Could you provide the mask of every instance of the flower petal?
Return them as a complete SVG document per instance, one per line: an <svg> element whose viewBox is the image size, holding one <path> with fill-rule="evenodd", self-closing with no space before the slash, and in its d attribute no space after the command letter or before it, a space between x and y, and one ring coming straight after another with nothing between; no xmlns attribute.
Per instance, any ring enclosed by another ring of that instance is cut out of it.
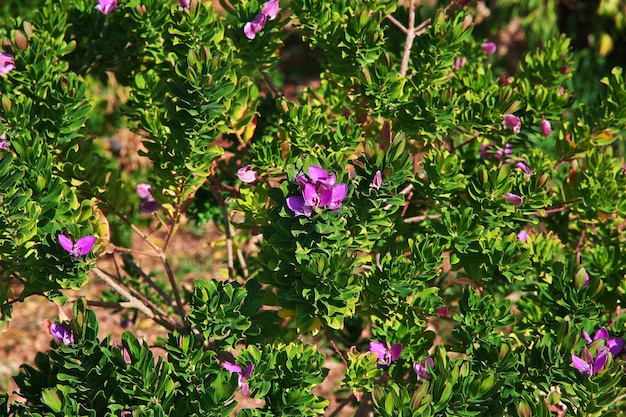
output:
<svg viewBox="0 0 626 417"><path fill-rule="evenodd" d="M74 245L71 239L61 234L57 235L59 243L63 249L70 253L72 253Z"/></svg>
<svg viewBox="0 0 626 417"><path fill-rule="evenodd" d="M403 349L403 345L400 343L396 343L398 344L394 344L391 348L391 361L393 361L397 360L400 356Z"/></svg>
<svg viewBox="0 0 626 417"><path fill-rule="evenodd" d="M224 363L223 361L222 367L231 372L229 373L236 373L241 374L241 367L238 366L238 365L225 361Z"/></svg>
<svg viewBox="0 0 626 417"><path fill-rule="evenodd" d="M92 235L88 235L79 239L78 239L74 246L74 253L77 257L86 255L90 252L95 242L95 237Z"/></svg>
<svg viewBox="0 0 626 417"><path fill-rule="evenodd" d="M583 374L585 374L590 375L592 372L591 365L585 361L581 358L575 355L572 355L572 363L577 370Z"/></svg>

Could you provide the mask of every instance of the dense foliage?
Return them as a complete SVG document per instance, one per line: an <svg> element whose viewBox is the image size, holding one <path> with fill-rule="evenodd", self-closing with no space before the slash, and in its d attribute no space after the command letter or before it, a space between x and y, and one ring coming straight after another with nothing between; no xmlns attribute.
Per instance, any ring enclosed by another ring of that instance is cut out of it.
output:
<svg viewBox="0 0 626 417"><path fill-rule="evenodd" d="M607 0L589 15L563 1L454 1L432 7L413 0L268 0L221 0L217 5L197 0L34 0L4 3L0 63L0 319L7 325L14 304L39 294L61 305L69 301L64 291L104 280L113 290L102 295L106 305L148 316L167 329L168 337L155 349L126 331L120 342L100 337L92 300L73 300L74 318L48 324L52 346L14 376L23 401L9 402L8 393L0 394L0 412L12 416L324 415L331 400L382 416L549 416L559 412L577 416L623 416L626 382L622 357L626 319L620 307L626 293L626 174L623 137L626 126L626 87L620 62L626 10ZM193 288L185 288L172 269L168 246L179 227L193 228L213 220L225 235L227 276L195 280ZM345 375L333 398L323 398L318 388L326 383L331 359L340 363ZM146 255L162 265L164 280L140 268L136 259ZM130 234L141 236L151 248L149 254L130 248ZM576 31L580 21L588 23L586 43ZM165 230L163 240L153 239L153 229Z"/></svg>

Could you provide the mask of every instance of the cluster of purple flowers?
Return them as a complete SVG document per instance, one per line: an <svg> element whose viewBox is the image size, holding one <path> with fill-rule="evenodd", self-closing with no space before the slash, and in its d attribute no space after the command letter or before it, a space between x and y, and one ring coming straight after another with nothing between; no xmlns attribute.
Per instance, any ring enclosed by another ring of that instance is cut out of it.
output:
<svg viewBox="0 0 626 417"><path fill-rule="evenodd" d="M332 210L338 210L347 194L347 185L343 183L335 184L337 176L333 173L329 173L319 166L310 166L308 170L308 176L301 172L296 175L295 180L298 185L302 188L302 195L292 196L288 197L286 201L288 208L293 211L296 215L310 217L317 208L322 208L326 207Z"/></svg>
<svg viewBox="0 0 626 417"><path fill-rule="evenodd" d="M379 364L389 366L394 361L398 359L402 353L403 347L402 343L397 343L390 346L389 343L374 342L370 342L370 353L373 353L377 355ZM426 357L421 362L417 361L413 363L413 368L417 375L418 379L430 379L432 370L434 367L434 360L430 357Z"/></svg>
<svg viewBox="0 0 626 417"><path fill-rule="evenodd" d="M624 346L624 341L621 337L609 338L609 333L605 328L601 328L594 336L593 341L586 331L583 332L583 335L588 344L591 344L597 340L603 339L605 343L595 348L595 356L587 346L583 347L582 357L577 356L572 354L572 364L582 375L594 375L604 369L607 363L609 353L614 356L620 353Z"/></svg>
<svg viewBox="0 0 626 417"><path fill-rule="evenodd" d="M252 21L246 23L244 27L244 34L250 39L254 39L257 33L259 33L263 28L268 20L274 20L277 16L280 9L279 6L278 0L270 0L264 3L262 12L256 15Z"/></svg>

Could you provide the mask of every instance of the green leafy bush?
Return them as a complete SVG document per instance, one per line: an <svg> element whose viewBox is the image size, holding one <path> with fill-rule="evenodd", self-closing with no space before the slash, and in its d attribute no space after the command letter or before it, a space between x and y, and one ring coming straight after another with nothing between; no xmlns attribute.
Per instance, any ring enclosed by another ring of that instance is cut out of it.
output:
<svg viewBox="0 0 626 417"><path fill-rule="evenodd" d="M591 45L582 45L571 23L584 18L566 2L507 1L496 5L460 0L432 8L414 0L260 1L66 0L3 3L2 44L0 59L0 319L7 325L14 304L39 294L60 305L70 301L66 292L102 280L112 289L99 300L73 299L75 317L48 325L52 346L14 376L21 402L0 393L0 411L8 416L336 415L348 404L355 412L386 416L549 416L556 412L579 416L622 416L626 407L623 349L626 320L620 308L626 291L624 134L626 93L622 72L604 39L622 39L625 14L607 0L587 21ZM207 269L189 290L172 268L171 239L180 228L192 229L212 219L224 234L226 272L222 278ZM151 317L168 335L151 347L127 330L119 341L99 337L97 317L89 304ZM136 260L147 255L162 269L161 279ZM129 246L131 232L147 242L147 252ZM125 155L122 131L141 143ZM116 269L100 261L110 254L124 257ZM341 382L329 379L330 362L344 373Z"/></svg>

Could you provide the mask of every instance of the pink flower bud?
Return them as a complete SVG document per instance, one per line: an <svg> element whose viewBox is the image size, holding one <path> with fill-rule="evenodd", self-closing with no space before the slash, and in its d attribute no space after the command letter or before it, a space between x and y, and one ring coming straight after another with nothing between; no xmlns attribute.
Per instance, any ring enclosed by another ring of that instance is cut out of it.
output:
<svg viewBox="0 0 626 417"><path fill-rule="evenodd" d="M454 68L454 69L458 71L467 61L468 60L464 57L458 57L455 59Z"/></svg>
<svg viewBox="0 0 626 417"><path fill-rule="evenodd" d="M511 204L517 207L521 206L523 203L523 199L521 196L511 193L505 193L504 195L506 198L507 203Z"/></svg>
<svg viewBox="0 0 626 417"><path fill-rule="evenodd" d="M551 133L552 131L551 127L551 123L547 120L543 119L541 123L541 130L542 134L544 137L548 137Z"/></svg>
<svg viewBox="0 0 626 417"><path fill-rule="evenodd" d="M481 45L482 49L485 54L492 54L496 52L497 48L496 44L492 42L486 42Z"/></svg>
<svg viewBox="0 0 626 417"><path fill-rule="evenodd" d="M379 190L381 185L382 185L382 175L380 170L378 170L375 174L370 185L370 187L374 188L377 190Z"/></svg>
<svg viewBox="0 0 626 417"><path fill-rule="evenodd" d="M503 121L502 120L502 125L506 128L513 130L514 134L519 134L521 130L521 122L520 118L512 114L506 114Z"/></svg>

